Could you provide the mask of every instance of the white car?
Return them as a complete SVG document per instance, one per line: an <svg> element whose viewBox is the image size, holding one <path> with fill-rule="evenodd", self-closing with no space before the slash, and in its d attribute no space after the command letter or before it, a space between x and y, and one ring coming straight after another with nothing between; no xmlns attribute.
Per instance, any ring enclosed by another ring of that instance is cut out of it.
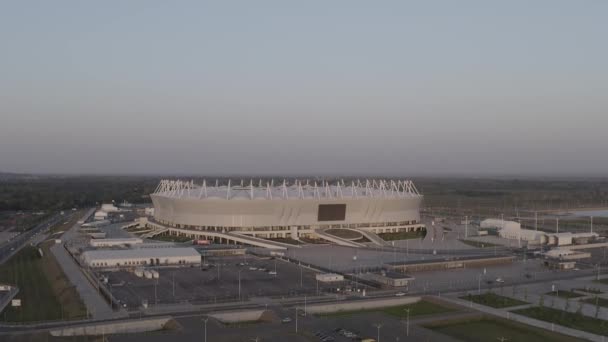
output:
<svg viewBox="0 0 608 342"><path fill-rule="evenodd" d="M293 320L289 317L286 317L282 319L282 323L289 323Z"/></svg>
<svg viewBox="0 0 608 342"><path fill-rule="evenodd" d="M273 271L268 272L269 275L277 275L277 272Z"/></svg>
<svg viewBox="0 0 608 342"><path fill-rule="evenodd" d="M498 277L495 281L498 283L504 283L504 279L500 277Z"/></svg>
<svg viewBox="0 0 608 342"><path fill-rule="evenodd" d="M399 292L394 295L400 297L400 296L404 296L407 294L403 292Z"/></svg>

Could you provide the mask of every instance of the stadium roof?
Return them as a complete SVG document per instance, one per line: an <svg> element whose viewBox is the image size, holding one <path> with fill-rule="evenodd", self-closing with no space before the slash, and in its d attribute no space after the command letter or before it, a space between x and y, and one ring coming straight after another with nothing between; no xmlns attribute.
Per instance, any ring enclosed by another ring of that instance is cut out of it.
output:
<svg viewBox="0 0 608 342"><path fill-rule="evenodd" d="M211 186L205 181L199 186L192 181L170 180L162 180L152 195L174 198L207 199L251 200L262 199L331 199L354 198L393 198L416 197L421 196L412 181L408 180L398 181L378 180L352 181L348 183L339 181L332 184L325 182L296 181L289 184L284 180L280 185L275 185L273 181L262 184L261 179L256 186L252 180L246 186L242 181L236 186L229 181L227 185L219 185L217 181Z"/></svg>

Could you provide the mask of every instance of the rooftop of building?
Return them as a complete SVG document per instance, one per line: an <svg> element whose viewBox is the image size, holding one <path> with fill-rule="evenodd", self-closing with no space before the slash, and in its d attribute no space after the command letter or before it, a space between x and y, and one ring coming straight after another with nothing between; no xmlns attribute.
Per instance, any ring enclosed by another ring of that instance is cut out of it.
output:
<svg viewBox="0 0 608 342"><path fill-rule="evenodd" d="M200 257L200 253L195 249L191 247L186 247L182 248L147 248L112 250L94 250L86 251L82 253L83 258L88 259L118 259L141 258L154 258L177 257Z"/></svg>

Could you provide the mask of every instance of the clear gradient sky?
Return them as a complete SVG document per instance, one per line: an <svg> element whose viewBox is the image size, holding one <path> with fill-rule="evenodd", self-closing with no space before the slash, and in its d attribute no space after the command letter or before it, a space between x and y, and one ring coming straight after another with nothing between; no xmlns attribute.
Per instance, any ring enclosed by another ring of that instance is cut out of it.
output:
<svg viewBox="0 0 608 342"><path fill-rule="evenodd" d="M608 174L608 0L414 1L43 1L9 0L0 2L0 171L39 173L340 174L519 174Z"/></svg>

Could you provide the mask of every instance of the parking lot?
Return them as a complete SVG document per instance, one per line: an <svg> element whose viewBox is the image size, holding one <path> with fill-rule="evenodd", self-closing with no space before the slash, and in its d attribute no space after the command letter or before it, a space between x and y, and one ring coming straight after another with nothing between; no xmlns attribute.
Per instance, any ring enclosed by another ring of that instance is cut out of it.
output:
<svg viewBox="0 0 608 342"><path fill-rule="evenodd" d="M341 272L352 272L356 270L376 269L386 263L390 262L439 259L443 258L446 256L426 254L420 255L412 253L395 250L394 251L367 249L363 249L332 245L333 246L321 245L308 245L298 249L293 248L284 253L286 256L295 260L299 260L303 263L315 265Z"/></svg>
<svg viewBox="0 0 608 342"><path fill-rule="evenodd" d="M146 300L150 305L188 301L192 303L207 303L244 300L250 297L282 297L304 295L312 295L335 291L337 287L344 287L345 283L338 283L326 284L316 281L315 272L303 266L278 259L262 258L248 255L244 256L232 256L213 258L208 258L202 267L178 267L158 268L159 279L150 279L140 278L130 271L103 272L99 275L108 276L108 286L116 298L131 308L140 306Z"/></svg>

